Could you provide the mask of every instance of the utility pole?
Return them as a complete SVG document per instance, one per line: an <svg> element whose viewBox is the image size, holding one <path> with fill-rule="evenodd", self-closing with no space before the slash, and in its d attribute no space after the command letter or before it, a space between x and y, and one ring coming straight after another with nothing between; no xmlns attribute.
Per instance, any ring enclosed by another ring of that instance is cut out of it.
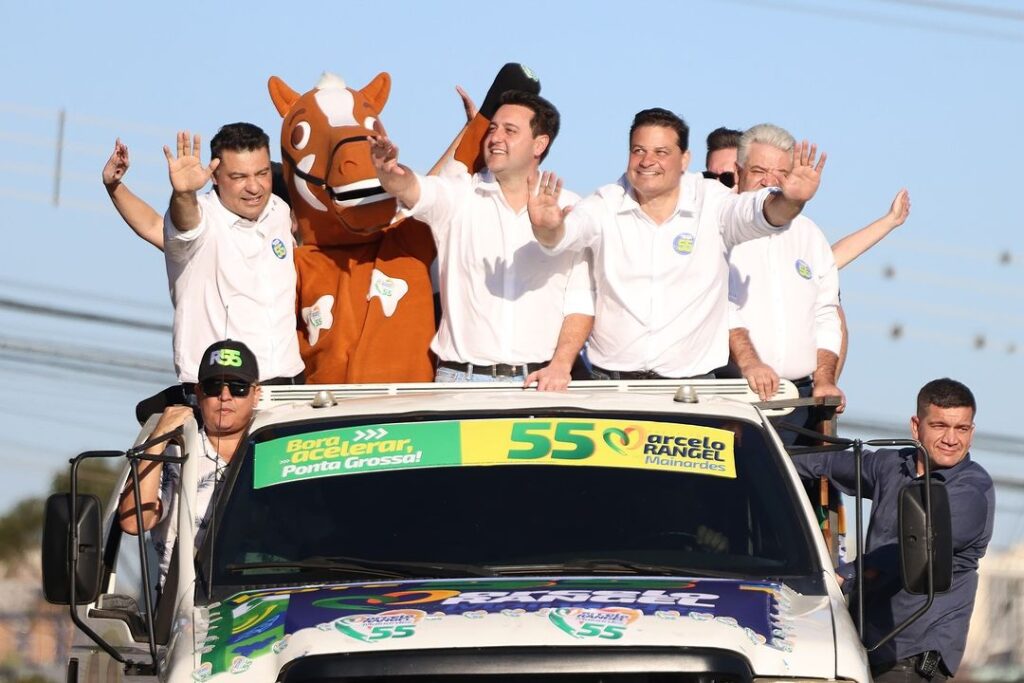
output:
<svg viewBox="0 0 1024 683"><path fill-rule="evenodd" d="M54 180L52 202L54 207L59 207L62 165L62 161L66 116L66 112L65 108L60 108L58 115L58 123Z"/></svg>

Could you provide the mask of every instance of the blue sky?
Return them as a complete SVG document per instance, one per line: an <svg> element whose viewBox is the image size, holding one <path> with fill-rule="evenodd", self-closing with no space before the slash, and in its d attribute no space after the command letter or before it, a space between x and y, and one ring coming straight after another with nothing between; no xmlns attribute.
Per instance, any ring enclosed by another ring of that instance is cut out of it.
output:
<svg viewBox="0 0 1024 683"><path fill-rule="evenodd" d="M1024 63L1024 14L1011 2L867 1L857 3L823 2L686 2L646 5L522 2L513 5L403 2L322 5L179 3L167 8L141 4L23 2L5 7L4 86L0 95L0 229L3 239L0 298L169 324L170 312L162 257L128 231L108 203L98 175L117 135L130 145L133 164L126 182L162 210L168 194L162 147L180 126L210 136L223 122L251 120L277 138L280 120L267 95L266 78L276 74L303 92L327 69L359 88L383 70L394 78L391 98L381 117L409 166L426 169L462 123L456 83L479 99L505 61L523 61L540 76L544 92L561 110L564 126L546 164L583 196L624 170L629 122L638 109L662 105L684 116L692 128L693 169L702 169L704 136L719 124L739 128L770 120L818 143L830 155L821 190L806 211L833 240L885 213L898 188L909 187L914 208L906 226L841 273L843 298L852 331L850 359L841 383L850 400L849 417L894 424L887 436L902 435L919 385L947 374L969 383L979 396L979 432L1015 436L1018 411L1014 382L1024 375L1024 257L1017 192L1007 191L1024 157L1019 66ZM0 305L0 468L0 511L21 496L43 491L53 470L79 449L122 447L133 437L133 403L173 378L146 371L144 379L98 380L48 359L46 345L170 367L168 335L18 313ZM60 206L52 206L55 139L59 109L67 110ZM1012 477L1021 457L977 450L977 457L998 474ZM996 520L1005 533L1020 538L1019 502ZM889 332L898 323L905 333L894 341ZM30 355L12 350L17 345L34 347Z"/></svg>

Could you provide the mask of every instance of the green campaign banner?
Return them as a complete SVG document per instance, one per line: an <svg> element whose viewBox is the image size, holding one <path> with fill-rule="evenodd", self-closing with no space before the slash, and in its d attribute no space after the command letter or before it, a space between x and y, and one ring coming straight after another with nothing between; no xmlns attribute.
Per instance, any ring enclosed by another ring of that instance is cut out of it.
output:
<svg viewBox="0 0 1024 683"><path fill-rule="evenodd" d="M255 445L253 489L311 478L377 471L458 465L461 461L460 426L458 420L441 422L378 424L313 432L292 437L284 437Z"/></svg>

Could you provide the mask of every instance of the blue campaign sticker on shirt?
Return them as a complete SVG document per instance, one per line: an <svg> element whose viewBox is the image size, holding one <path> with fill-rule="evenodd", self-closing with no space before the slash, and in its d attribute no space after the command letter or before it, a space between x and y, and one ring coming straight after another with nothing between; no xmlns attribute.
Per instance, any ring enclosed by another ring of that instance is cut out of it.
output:
<svg viewBox="0 0 1024 683"><path fill-rule="evenodd" d="M795 263L795 267L798 274L801 277L808 280L811 279L813 273L810 265L801 259L797 259Z"/></svg>
<svg viewBox="0 0 1024 683"><path fill-rule="evenodd" d="M681 233L673 239L673 248L676 253L682 255L689 255L693 251L695 244L695 236L689 233Z"/></svg>
<svg viewBox="0 0 1024 683"><path fill-rule="evenodd" d="M272 249L274 254L280 259L284 259L287 254L287 249L283 241L279 238L275 238L272 242Z"/></svg>

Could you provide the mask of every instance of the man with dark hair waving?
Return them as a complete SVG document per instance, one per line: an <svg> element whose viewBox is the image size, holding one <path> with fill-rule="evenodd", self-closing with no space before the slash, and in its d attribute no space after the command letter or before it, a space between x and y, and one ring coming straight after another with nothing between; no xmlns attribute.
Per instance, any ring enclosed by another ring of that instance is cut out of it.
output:
<svg viewBox="0 0 1024 683"><path fill-rule="evenodd" d="M976 402L969 388L957 381L945 377L927 383L918 393L916 414L910 418L911 434L926 450L932 477L944 483L948 496L952 519L953 576L950 591L937 595L924 615L880 648L869 654L874 680L903 683L916 680L937 682L955 674L963 655L978 582L978 562L985 553L992 534L995 504L993 482L983 467L970 459L969 451L975 427ZM864 451L861 477L866 497L873 501L865 549L865 633L868 643L873 643L923 605L927 597L910 595L901 588L898 552L898 503L900 490L924 474L923 456L915 449ZM842 492L852 496L856 483L855 462L850 453L827 453L794 456L793 461L802 478L828 477ZM851 572L856 566L851 564L844 569Z"/></svg>
<svg viewBox="0 0 1024 683"><path fill-rule="evenodd" d="M298 351L295 311L296 276L294 267L290 212L286 204L270 192L272 182L268 135L251 123L224 125L211 141L211 162L207 168L200 161L200 137L178 132L176 154L164 147L173 192L164 224L164 248L170 292L175 309L173 331L174 360L179 379L184 385L196 382L202 349L225 336L245 341L259 361L262 382L301 382L304 366ZM212 179L214 188L202 196L196 194Z"/></svg>
<svg viewBox="0 0 1024 683"><path fill-rule="evenodd" d="M595 322L588 352L595 379L646 379L708 377L728 359L727 287L729 271L723 254L735 244L785 229L817 190L826 155L816 161L816 147L805 142L793 151L794 171L776 187L745 195L735 195L719 182L686 171L691 156L688 147L689 128L682 119L666 109L655 108L638 112L629 131L629 154L626 172L617 183L606 185L568 212L558 205L562 183L549 172L543 175L539 193L530 200L529 213L536 239L552 256L593 249L594 279L597 284Z"/></svg>
<svg viewBox="0 0 1024 683"><path fill-rule="evenodd" d="M513 90L505 92L491 122L483 144L485 170L471 175L461 163L439 177L420 176L398 163L398 149L383 133L374 140L372 153L380 184L432 230L437 247L443 317L431 347L439 359L436 381L514 381L537 385L540 390L560 390L568 385L571 367L593 324L593 305L588 265L584 254L546 255L535 243L526 209L531 189L538 187L539 165L547 155L559 129L559 113L550 102L536 94ZM559 205L569 207L578 197L566 192Z"/></svg>

